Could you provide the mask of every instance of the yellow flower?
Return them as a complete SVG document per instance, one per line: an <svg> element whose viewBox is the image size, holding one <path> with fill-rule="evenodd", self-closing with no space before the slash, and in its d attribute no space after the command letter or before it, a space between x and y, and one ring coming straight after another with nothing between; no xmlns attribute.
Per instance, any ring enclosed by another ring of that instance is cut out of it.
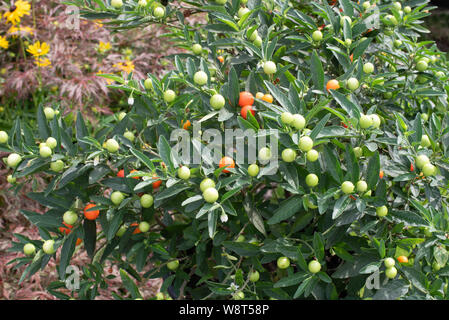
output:
<svg viewBox="0 0 449 320"><path fill-rule="evenodd" d="M8 49L9 45L9 43L5 37L1 36L0 37L0 47L4 49Z"/></svg>
<svg viewBox="0 0 449 320"><path fill-rule="evenodd" d="M104 25L100 22L103 20L96 19L91 21L95 24L96 29L104 27L102 26Z"/></svg>
<svg viewBox="0 0 449 320"><path fill-rule="evenodd" d="M105 79L108 85L112 84L114 81L110 79L104 78L102 79ZM98 70L97 75L99 74L103 74L102 70L100 70L102 69Z"/></svg>
<svg viewBox="0 0 449 320"><path fill-rule="evenodd" d="M21 27L15 26L11 26L7 33L14 36L20 35L22 32L24 36L25 35L28 34L33 35L34 30L33 29L33 28L26 26Z"/></svg>
<svg viewBox="0 0 449 320"><path fill-rule="evenodd" d="M18 0L10 7L9 11L4 14L4 16L10 23L15 24L19 23L21 18L25 15L30 15L30 12L31 6L28 1Z"/></svg>
<svg viewBox="0 0 449 320"><path fill-rule="evenodd" d="M111 49L111 45L110 42L103 43L105 42L100 41L98 49L100 53L101 52L102 53Z"/></svg>
<svg viewBox="0 0 449 320"><path fill-rule="evenodd" d="M43 42L42 45L39 40L32 45L28 46L28 47L27 51L33 55L33 56L37 57L45 55L49 52L50 48L50 47L47 43Z"/></svg>
<svg viewBox="0 0 449 320"><path fill-rule="evenodd" d="M42 67L46 67L51 66L51 61L47 58L36 58L34 62L37 66Z"/></svg>
<svg viewBox="0 0 449 320"><path fill-rule="evenodd" d="M121 70L127 73L131 73L135 68L135 67L132 61L126 60L128 61L123 62L119 62L119 63L113 65L113 67Z"/></svg>

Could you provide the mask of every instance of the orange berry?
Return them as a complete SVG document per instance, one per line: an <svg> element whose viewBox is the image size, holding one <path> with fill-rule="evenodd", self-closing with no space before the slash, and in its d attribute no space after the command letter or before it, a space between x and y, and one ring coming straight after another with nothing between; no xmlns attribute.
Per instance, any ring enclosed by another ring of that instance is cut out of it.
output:
<svg viewBox="0 0 449 320"><path fill-rule="evenodd" d="M94 207L96 207L96 205L92 203L90 203L86 205L84 209L84 215L86 219L91 220L95 220L98 216L100 212L99 210L86 211Z"/></svg>
<svg viewBox="0 0 449 320"><path fill-rule="evenodd" d="M222 64L224 61L224 57L222 56L218 56L217 58Z"/></svg>
<svg viewBox="0 0 449 320"><path fill-rule="evenodd" d="M332 90L330 89L335 90L336 90L340 88L340 86L338 80L332 79L334 80L329 80L326 86L327 91Z"/></svg>
<svg viewBox="0 0 449 320"><path fill-rule="evenodd" d="M138 226L140 224L136 223L133 223L129 226L134 227L136 227L133 232L133 234L137 234L141 233L141 232Z"/></svg>
<svg viewBox="0 0 449 320"><path fill-rule="evenodd" d="M351 62L353 62L353 54L351 54L350 57Z"/></svg>
<svg viewBox="0 0 449 320"><path fill-rule="evenodd" d="M181 124L183 128L183 129L188 130L191 126L191 124L190 120L187 120L184 124L184 119L183 121L182 119Z"/></svg>
<svg viewBox="0 0 449 320"><path fill-rule="evenodd" d="M265 94L262 98L262 100L267 102L269 103L273 103L273 99L272 95L268 94Z"/></svg>
<svg viewBox="0 0 449 320"><path fill-rule="evenodd" d="M244 92L240 92L239 101L239 105L240 107L251 106L254 104L254 97L250 92L242 91Z"/></svg>
<svg viewBox="0 0 449 320"><path fill-rule="evenodd" d="M72 231L70 230L74 227L71 225L69 225L64 222L62 223L68 228L63 227L59 227L59 231L62 233L65 233L67 235Z"/></svg>
<svg viewBox="0 0 449 320"><path fill-rule="evenodd" d="M235 168L235 163L233 159L230 157L226 156L222 158L219 163L219 168L224 168L222 167L231 168ZM221 172L226 173L230 172L228 171L230 170L225 169Z"/></svg>
<svg viewBox="0 0 449 320"><path fill-rule="evenodd" d="M253 116L255 115L255 111L251 108L253 107L249 105L247 106L245 106L241 108L241 116L245 119L247 119L247 115L248 111L252 111L251 112Z"/></svg>
<svg viewBox="0 0 449 320"><path fill-rule="evenodd" d="M139 171L134 169L130 171L130 174ZM131 177L134 179L140 179L140 177Z"/></svg>
<svg viewBox="0 0 449 320"><path fill-rule="evenodd" d="M77 238L76 245L77 246L81 244L82 243L82 239L81 238Z"/></svg>
<svg viewBox="0 0 449 320"><path fill-rule="evenodd" d="M409 261L407 257L405 256L400 256L397 258L398 262L403 263L408 263Z"/></svg>
<svg viewBox="0 0 449 320"><path fill-rule="evenodd" d="M119 177L123 178L124 176L124 169L122 169L118 171L117 176L118 177Z"/></svg>
<svg viewBox="0 0 449 320"><path fill-rule="evenodd" d="M383 179L384 175L384 173L382 169L379 173L379 178L382 179Z"/></svg>
<svg viewBox="0 0 449 320"><path fill-rule="evenodd" d="M152 185L153 189L155 189L159 188L160 184L161 186L162 181L160 180L153 182ZM153 178L154 180L160 178L155 174L153 174Z"/></svg>

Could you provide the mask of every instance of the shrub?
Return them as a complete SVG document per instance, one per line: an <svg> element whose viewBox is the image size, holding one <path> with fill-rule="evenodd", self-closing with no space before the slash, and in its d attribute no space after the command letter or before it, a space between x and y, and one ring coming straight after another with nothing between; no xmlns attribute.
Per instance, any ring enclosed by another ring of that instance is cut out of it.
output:
<svg viewBox="0 0 449 320"><path fill-rule="evenodd" d="M5 149L20 154L23 160L12 172L18 184L39 172L48 173L49 183L42 191L27 195L49 209L44 215L23 212L39 228L42 240L29 240L19 235L11 250L20 251L29 241L35 245L36 254L15 260L18 265L27 265L23 277L34 273L56 255L42 252L43 242L53 238L62 281L79 237L93 262L84 269L80 291L71 294L80 298L93 298L102 282L104 261L109 260L118 265L129 295L116 298L140 298L133 279L141 280L138 272L145 271L144 278L163 277L162 291L175 298L204 299L299 299L447 299L449 230L447 210L449 123L447 110L448 66L445 55L430 41L419 42L420 33L426 32L421 20L430 14L426 1L414 1L411 9L403 2L342 0L302 2L249 0L245 6L241 0L224 2L190 1L180 5L127 1L119 9L99 0L95 8L81 1L72 1L81 7L84 17L105 17L117 30L154 23L167 24L170 38L193 51L172 56L175 68L160 78L149 73L147 82L104 74L127 94L131 106L127 114L113 115L92 128L78 112L75 120L57 114L50 122L39 108L37 133L16 121ZM249 136L244 147L257 149L259 160L253 164L249 153L238 159L239 146L227 150L212 136L228 129L251 129L259 139L268 135L271 144L252 144ZM187 146L200 158L199 164L182 157L171 138L180 128L193 137ZM44 141L51 135L58 141L50 158L42 158L35 140ZM80 217L67 234L58 232L64 213L70 209ZM184 16L207 12L207 23L185 24ZM51 162L62 159L65 168L57 174L49 169ZM205 147L219 147L219 156L215 159ZM272 163L279 162L279 170L269 171ZM125 138L126 131L133 131L133 139ZM323 37L311 38L318 29ZM63 282L51 287L53 293ZM115 192L114 203L108 197ZM376 274L381 280L376 288Z"/></svg>

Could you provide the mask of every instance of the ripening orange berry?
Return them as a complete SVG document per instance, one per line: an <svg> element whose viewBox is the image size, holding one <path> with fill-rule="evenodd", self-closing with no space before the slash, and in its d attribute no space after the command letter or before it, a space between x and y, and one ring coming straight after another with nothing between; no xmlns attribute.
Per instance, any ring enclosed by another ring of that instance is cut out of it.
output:
<svg viewBox="0 0 449 320"><path fill-rule="evenodd" d="M218 56L217 58L222 64L224 61L224 57L222 56Z"/></svg>
<svg viewBox="0 0 449 320"><path fill-rule="evenodd" d="M250 111L254 117L255 113L255 110L251 107L253 106L247 105L249 106L245 106L241 108L241 115L244 119L248 119L247 118L248 111Z"/></svg>
<svg viewBox="0 0 449 320"><path fill-rule="evenodd" d="M251 106L254 104L254 97L250 92L244 91L242 92L240 92L239 99L239 105L240 107Z"/></svg>
<svg viewBox="0 0 449 320"><path fill-rule="evenodd" d="M152 185L153 189L155 189L159 188L160 184L161 186L162 181L160 180L153 182ZM153 178L154 180L160 178L155 174L153 174Z"/></svg>
<svg viewBox="0 0 449 320"><path fill-rule="evenodd" d="M219 168L224 168L222 167L231 168L235 168L235 163L233 159L230 157L226 156L222 158L219 163ZM230 172L228 171L230 170L225 169L221 172L226 173Z"/></svg>
<svg viewBox="0 0 449 320"><path fill-rule="evenodd" d="M257 92L255 97L258 99L262 99L264 95L262 92Z"/></svg>
<svg viewBox="0 0 449 320"><path fill-rule="evenodd" d="M412 163L410 166L410 171L413 172L414 171L414 167Z"/></svg>
<svg viewBox="0 0 449 320"><path fill-rule="evenodd" d="M273 103L273 99L272 95L268 94L265 94L262 98L262 100L267 102L269 103Z"/></svg>
<svg viewBox="0 0 449 320"><path fill-rule="evenodd" d="M353 56L355 55L351 54L350 56L351 64L353 61Z"/></svg>
<svg viewBox="0 0 449 320"><path fill-rule="evenodd" d="M379 173L379 178L382 179L383 179L384 175L384 171L382 169Z"/></svg>
<svg viewBox="0 0 449 320"><path fill-rule="evenodd" d="M191 126L191 124L190 120L187 120L184 124L184 119L183 121L182 119L181 124L184 130L188 130Z"/></svg>
<svg viewBox="0 0 449 320"><path fill-rule="evenodd" d="M71 225L69 225L64 222L62 223L68 228L63 227L59 227L59 231L62 233L65 233L67 235L72 231L70 230L74 227Z"/></svg>
<svg viewBox="0 0 449 320"><path fill-rule="evenodd" d="M130 171L130 175L131 174L138 171L139 170L136 170L134 169ZM134 179L140 179L140 177L131 177Z"/></svg>
<svg viewBox="0 0 449 320"><path fill-rule="evenodd" d="M76 245L77 246L81 244L82 243L82 239L81 238L77 238Z"/></svg>
<svg viewBox="0 0 449 320"><path fill-rule="evenodd" d="M340 86L338 80L332 79L333 80L329 80L326 86L327 91L332 90L330 89L335 90L336 90L340 88Z"/></svg>
<svg viewBox="0 0 449 320"><path fill-rule="evenodd" d="M409 261L407 257L405 256L400 256L397 258L398 262L403 263L408 263Z"/></svg>
<svg viewBox="0 0 449 320"><path fill-rule="evenodd" d="M124 169L122 169L118 171L117 176L118 177L119 177L123 178L124 176Z"/></svg>
<svg viewBox="0 0 449 320"><path fill-rule="evenodd" d="M129 226L134 227L136 227L133 232L133 234L137 234L141 233L141 231L138 226L140 225L137 223L133 223Z"/></svg>
<svg viewBox="0 0 449 320"><path fill-rule="evenodd" d="M86 205L84 209L84 215L86 219L91 220L95 220L98 216L100 212L99 210L86 211L94 207L96 207L96 205L92 203L90 203Z"/></svg>

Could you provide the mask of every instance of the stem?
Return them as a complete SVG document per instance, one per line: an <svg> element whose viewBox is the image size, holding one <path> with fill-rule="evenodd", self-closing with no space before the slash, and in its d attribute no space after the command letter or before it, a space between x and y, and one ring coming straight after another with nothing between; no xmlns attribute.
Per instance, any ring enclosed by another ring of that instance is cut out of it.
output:
<svg viewBox="0 0 449 320"><path fill-rule="evenodd" d="M193 267L189 274L188 279L184 280L180 288L180 295L179 295L177 300L182 300L184 297L184 291L188 281L192 275L193 275L196 270L196 267Z"/></svg>

